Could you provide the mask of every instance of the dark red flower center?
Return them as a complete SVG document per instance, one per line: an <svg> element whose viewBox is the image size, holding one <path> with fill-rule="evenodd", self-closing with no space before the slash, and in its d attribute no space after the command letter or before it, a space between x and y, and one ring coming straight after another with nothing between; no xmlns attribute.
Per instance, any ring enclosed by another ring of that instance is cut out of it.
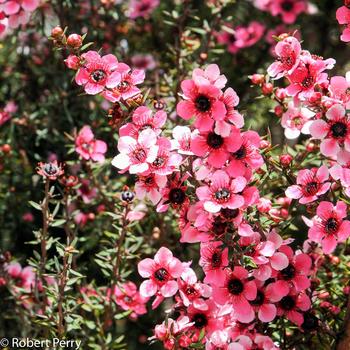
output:
<svg viewBox="0 0 350 350"><path fill-rule="evenodd" d="M342 138L346 136L347 132L347 125L343 122L337 122L333 124L330 129L331 129L332 136L335 138Z"/></svg>
<svg viewBox="0 0 350 350"><path fill-rule="evenodd" d="M169 275L168 271L164 268L159 268L159 269L155 271L154 276L158 281L163 282L167 281L169 279Z"/></svg>
<svg viewBox="0 0 350 350"><path fill-rule="evenodd" d="M238 160L241 160L245 158L247 153L246 148L242 145L240 148L240 149L233 153L232 154L233 157Z"/></svg>
<svg viewBox="0 0 350 350"><path fill-rule="evenodd" d="M130 87L130 86L129 82L124 80L123 82L122 80L122 82L118 84L118 90L122 92L126 92Z"/></svg>
<svg viewBox="0 0 350 350"><path fill-rule="evenodd" d="M239 209L222 208L220 211L221 216L226 219L231 220L236 218L239 214Z"/></svg>
<svg viewBox="0 0 350 350"><path fill-rule="evenodd" d="M91 76L91 77L93 81L98 83L99 82L105 79L106 77L106 72L101 69L96 69L98 70L93 71L90 76Z"/></svg>
<svg viewBox="0 0 350 350"><path fill-rule="evenodd" d="M280 274L284 280L292 280L290 279L294 278L296 271L295 267L290 264L285 268L286 269L281 270Z"/></svg>
<svg viewBox="0 0 350 350"><path fill-rule="evenodd" d="M221 136L216 134L217 133L211 132L210 132L207 137L207 143L210 147L214 149L218 149L224 144L224 140Z"/></svg>
<svg viewBox="0 0 350 350"><path fill-rule="evenodd" d="M259 290L257 291L257 295L255 299L249 303L251 303L251 305L255 306L259 306L263 305L265 300L265 296L263 292Z"/></svg>
<svg viewBox="0 0 350 350"><path fill-rule="evenodd" d="M280 302L280 307L283 309L288 311L293 309L294 308L296 304L294 298L290 296L286 296L282 298Z"/></svg>
<svg viewBox="0 0 350 350"><path fill-rule="evenodd" d="M145 184L149 186L153 185L155 182L154 175L151 175L147 177L146 178L144 181Z"/></svg>
<svg viewBox="0 0 350 350"><path fill-rule="evenodd" d="M161 157L157 157L153 162L152 165L157 168L158 168L162 167L165 163L165 159Z"/></svg>
<svg viewBox="0 0 350 350"><path fill-rule="evenodd" d="M314 84L314 79L313 77L309 75L310 76L308 76L302 81L301 85L305 88L307 89L313 86Z"/></svg>
<svg viewBox="0 0 350 350"><path fill-rule="evenodd" d="M232 294L234 295L238 295L242 293L244 289L244 286L241 280L235 278L230 280L229 281L227 287L228 291Z"/></svg>
<svg viewBox="0 0 350 350"><path fill-rule="evenodd" d="M169 200L171 203L179 205L184 203L186 196L185 192L180 188L174 188L170 190L169 195Z"/></svg>
<svg viewBox="0 0 350 350"><path fill-rule="evenodd" d="M216 217L212 224L211 230L212 230L215 235L219 236L225 233L227 229L228 224L227 223L227 222L221 220L220 217Z"/></svg>
<svg viewBox="0 0 350 350"><path fill-rule="evenodd" d="M208 320L206 315L202 313L198 313L194 315L193 314L191 321L192 322L194 322L194 326L199 329L204 327L208 324Z"/></svg>
<svg viewBox="0 0 350 350"><path fill-rule="evenodd" d="M328 219L325 224L325 228L326 232L330 234L335 233L337 232L339 225L338 220L336 218L332 217Z"/></svg>
<svg viewBox="0 0 350 350"><path fill-rule="evenodd" d="M213 252L213 253L211 257L211 263L212 267L216 268L221 266L222 259L221 254L221 252L217 251Z"/></svg>
<svg viewBox="0 0 350 350"><path fill-rule="evenodd" d="M226 202L230 199L231 193L229 189L225 188L219 188L215 193L215 197L216 201L221 203Z"/></svg>
<svg viewBox="0 0 350 350"><path fill-rule="evenodd" d="M140 148L141 149L136 149L133 153L134 158L138 161L141 162L143 162L146 158L146 153L144 149Z"/></svg>
<svg viewBox="0 0 350 350"><path fill-rule="evenodd" d="M307 194L311 196L315 195L318 191L319 187L319 183L315 181L310 181L312 182L308 182L305 186L304 189Z"/></svg>
<svg viewBox="0 0 350 350"><path fill-rule="evenodd" d="M56 174L59 173L59 167L51 163L46 163L44 166L43 171L44 169L45 173L51 176Z"/></svg>
<svg viewBox="0 0 350 350"><path fill-rule="evenodd" d="M193 296L199 295L198 294L198 293L196 289L192 286L187 286L186 290L185 291L186 295L194 297Z"/></svg>
<svg viewBox="0 0 350 350"><path fill-rule="evenodd" d="M195 101L195 105L197 109L201 112L207 112L209 111L211 107L211 103L208 97L207 97L203 95L199 95L196 99Z"/></svg>
<svg viewBox="0 0 350 350"><path fill-rule="evenodd" d="M281 7L284 11L289 12L294 8L294 6L293 1L289 0L286 0L281 3Z"/></svg>

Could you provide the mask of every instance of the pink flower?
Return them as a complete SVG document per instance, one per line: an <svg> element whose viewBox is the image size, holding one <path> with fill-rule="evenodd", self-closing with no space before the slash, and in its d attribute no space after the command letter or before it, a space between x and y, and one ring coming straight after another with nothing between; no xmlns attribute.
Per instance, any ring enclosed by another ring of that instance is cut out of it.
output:
<svg viewBox="0 0 350 350"><path fill-rule="evenodd" d="M0 109L0 126L2 125L10 119L11 119L12 115L17 112L18 107L15 103L14 101L9 101L1 111Z"/></svg>
<svg viewBox="0 0 350 350"><path fill-rule="evenodd" d="M304 12L306 12L307 8L305 0L273 0L275 1L271 1L270 9L273 16L281 15L283 22L287 23L288 24L294 23L298 15Z"/></svg>
<svg viewBox="0 0 350 350"><path fill-rule="evenodd" d="M227 88L221 96L220 99L225 105L227 111L226 118L228 121L238 128L242 128L244 124L244 120L243 116L234 108L239 104L239 98L236 92L231 88ZM224 132L223 134L222 128L226 126L221 124L226 122L222 121L218 121L216 122L215 131L222 136L226 136ZM229 127L228 130L229 132Z"/></svg>
<svg viewBox="0 0 350 350"><path fill-rule="evenodd" d="M343 6L339 8L338 9L336 13L336 17L339 23L346 26L341 36L341 40L345 42L350 42L350 26L349 28L350 22L350 10L348 7L344 6Z"/></svg>
<svg viewBox="0 0 350 350"><path fill-rule="evenodd" d="M174 338L180 334L183 334L187 329L193 325L190 320L187 316L180 316L176 321L171 318L169 318L160 325L156 325L154 332L155 334L153 338L159 339L163 342L165 349L171 349L171 350L175 348L175 342Z"/></svg>
<svg viewBox="0 0 350 350"><path fill-rule="evenodd" d="M196 68L193 70L192 77L193 80L197 86L202 85L213 85L219 89L223 89L227 83L227 79L224 75L220 75L220 70L217 64L210 64L203 70L199 68Z"/></svg>
<svg viewBox="0 0 350 350"><path fill-rule="evenodd" d="M76 138L75 143L75 150L83 159L87 160L92 159L92 160L100 163L104 162L105 158L104 154L105 154L107 150L107 146L104 141L95 139L92 131L90 127L86 125L79 132Z"/></svg>
<svg viewBox="0 0 350 350"><path fill-rule="evenodd" d="M128 123L122 126L119 131L119 136L131 136L137 139L139 132L140 132L146 129L150 129L154 131L158 136L161 132L161 129L164 125L166 121L167 117L166 113L163 111L157 111L153 116L152 110L145 106L141 106L136 108L132 115L132 123Z"/></svg>
<svg viewBox="0 0 350 350"><path fill-rule="evenodd" d="M178 286L176 279L180 277L183 272L185 267L178 259L174 257L171 251L165 247L161 247L156 254L153 259L147 258L138 263L138 273L144 278L150 278L145 281L143 281L140 287L140 294L144 297L150 297L158 293L164 297L170 297L176 294L178 290Z"/></svg>
<svg viewBox="0 0 350 350"><path fill-rule="evenodd" d="M285 245L278 250L287 256L289 260L288 266L278 272L278 277L288 288L294 287L294 290L298 292L306 289L310 287L310 281L308 277L310 273L311 267L312 262L310 257L306 254L302 253L294 255L293 250L289 246Z"/></svg>
<svg viewBox="0 0 350 350"><path fill-rule="evenodd" d="M310 134L310 126L313 122L312 118L314 117L315 113L311 111L307 108L296 108L294 103L290 103L286 112L282 115L281 124L285 129L284 133L287 139L295 139L300 136L300 133L306 134Z"/></svg>
<svg viewBox="0 0 350 350"><path fill-rule="evenodd" d="M314 138L322 140L321 142L320 149L322 153L327 156L335 156L339 153L343 146L348 151L350 151L350 121L346 112L345 108L339 104L335 104L326 113L327 121L320 119L313 122L310 127L310 133Z"/></svg>
<svg viewBox="0 0 350 350"><path fill-rule="evenodd" d="M235 266L233 270L225 269L225 279L218 284L212 285L213 289L212 295L215 301L220 304L224 304L228 302L232 304L232 308L239 322L248 323L254 320L255 316L254 311L249 302L257 298L257 288L254 280L248 280L248 271L240 266Z"/></svg>
<svg viewBox="0 0 350 350"><path fill-rule="evenodd" d="M205 330L205 332L208 336L210 334L218 328L218 319L220 316L220 309L213 300L209 300L204 302L201 308L197 308L193 305L190 305L187 310L188 316L190 321L193 325L190 330L191 331L195 332L196 335L199 335L202 330Z"/></svg>
<svg viewBox="0 0 350 350"><path fill-rule="evenodd" d="M125 311L131 310L132 312L131 316L135 319L138 315L142 315L147 313L146 304L149 298L141 296L136 286L133 282L129 281L121 285L114 287L114 296L116 304L120 306ZM110 293L110 289L108 292Z"/></svg>
<svg viewBox="0 0 350 350"><path fill-rule="evenodd" d="M330 96L324 96L324 100L329 101L336 103L345 104L347 109L349 108L350 96L348 92L350 87L350 72L347 72L345 77L341 76L334 76L330 79L330 83L328 87L329 93L330 91Z"/></svg>
<svg viewBox="0 0 350 350"><path fill-rule="evenodd" d="M239 130L231 125L229 134L227 137L223 137L217 134L213 131L205 132L201 133L193 137L191 144L191 151L196 155L200 157L204 157L208 156L207 160L208 164L216 168L221 168L226 162L229 158L230 152L235 152L241 147L242 141Z"/></svg>
<svg viewBox="0 0 350 350"><path fill-rule="evenodd" d="M158 149L156 157L154 161L150 165L150 171L156 174L161 175L169 175L173 173L179 166L182 161L182 156L177 153L171 151L171 141L164 137L160 137L157 141Z"/></svg>
<svg viewBox="0 0 350 350"><path fill-rule="evenodd" d="M5 1L5 0L0 2L0 14L2 11L8 19L8 25L12 28L16 28L29 22L31 12L33 12L39 5L39 0L13 0Z"/></svg>
<svg viewBox="0 0 350 350"><path fill-rule="evenodd" d="M197 188L196 193L200 201L204 202L204 209L211 213L215 213L219 212L221 208L225 208L234 209L238 208L244 205L244 200L243 196L239 194L245 187L247 183L246 179L240 176L232 180L226 172L221 170L217 170L210 178L211 182L209 186L202 186Z"/></svg>
<svg viewBox="0 0 350 350"><path fill-rule="evenodd" d="M159 146L156 145L157 141L157 136L154 131L150 129L146 129L140 133L137 140L129 136L124 136L119 138L118 145L118 149L120 153L112 159L112 165L122 170L123 172L128 171L132 174L142 174L146 172L150 169L150 164L155 161L158 151Z"/></svg>
<svg viewBox="0 0 350 350"><path fill-rule="evenodd" d="M288 295L283 297L278 304L277 313L278 317L284 315L292 322L299 326L303 323L304 319L303 315L303 311L309 310L311 306L310 298L303 292L298 293L291 291Z"/></svg>
<svg viewBox="0 0 350 350"><path fill-rule="evenodd" d="M214 242L210 242L201 244L200 251L200 259L199 264L203 269L205 274L204 283L215 284L224 279L225 275L224 268L228 266L228 248L223 248L221 242L218 241Z"/></svg>
<svg viewBox="0 0 350 350"><path fill-rule="evenodd" d="M113 88L117 86L121 81L121 74L117 69L120 65L117 59L114 55L110 54L101 57L97 52L93 51L89 51L81 56L86 61L81 67L78 72L75 78L76 84L84 86L85 93L93 95L100 93L106 88Z"/></svg>
<svg viewBox="0 0 350 350"><path fill-rule="evenodd" d="M330 202L322 201L317 208L317 215L312 222L314 222L308 233L308 237L313 241L320 243L325 254L330 254L335 250L337 243L344 242L350 235L350 221L343 219L347 217L347 206L343 201L338 201L336 205L334 205Z"/></svg>
<svg viewBox="0 0 350 350"><path fill-rule="evenodd" d="M193 155L193 152L191 150L191 143L194 136L198 134L198 130L194 130L192 133L190 128L185 126L177 126L173 129L172 133L173 139L171 140L172 148L173 150L177 150L178 153L185 155Z"/></svg>
<svg viewBox="0 0 350 350"><path fill-rule="evenodd" d="M35 283L35 274L32 267L29 266L22 268L20 264L18 263L11 263L7 265L6 264L5 269L11 278L13 279L16 286L24 289L29 292L34 287Z"/></svg>
<svg viewBox="0 0 350 350"><path fill-rule="evenodd" d="M147 17L153 12L155 8L159 6L159 0L131 0L129 6L130 8L129 12L129 16L131 19L135 19L139 17Z"/></svg>
<svg viewBox="0 0 350 350"><path fill-rule="evenodd" d="M259 22L253 21L246 27L239 26L235 28L235 34L236 40L235 45L239 48L243 48L252 46L261 39L265 31L265 26Z"/></svg>
<svg viewBox="0 0 350 350"><path fill-rule="evenodd" d="M260 321L265 322L270 322L274 320L276 316L277 310L275 303L278 302L285 296L289 293L289 288L282 283L281 281L277 281L264 286L262 282L259 282L260 287L257 290L256 298L250 301L250 305L258 312L258 317Z"/></svg>
<svg viewBox="0 0 350 350"><path fill-rule="evenodd" d="M287 87L286 92L291 96L295 96L307 98L311 96L314 92L314 88L316 84L321 84L327 81L327 74L322 71L333 68L336 60L332 59L324 60L320 58L314 59L309 53L301 56L301 60L298 65L288 76L288 80L290 81L290 85Z"/></svg>
<svg viewBox="0 0 350 350"><path fill-rule="evenodd" d="M233 53L237 53L240 49L252 46L260 40L264 34L265 26L258 22L254 21L245 27L243 26L238 26L234 28L231 32L224 31L218 34L217 33L218 42L221 43L227 44L229 52ZM226 26L230 29L230 24Z"/></svg>
<svg viewBox="0 0 350 350"><path fill-rule="evenodd" d="M337 155L337 164L336 164L329 170L331 175L334 180L340 180L340 182L343 188L345 194L349 197L350 197L350 153L345 151L340 151Z"/></svg>
<svg viewBox="0 0 350 350"><path fill-rule="evenodd" d="M90 185L90 181L87 179L83 179L82 178L80 187L77 190L77 194L81 196L83 200L83 202L87 204L91 202L96 196L97 194L97 190L95 187L91 186Z"/></svg>
<svg viewBox="0 0 350 350"><path fill-rule="evenodd" d="M312 202L318 199L319 196L325 193L329 190L330 186L330 182L328 182L329 176L328 170L326 166L321 166L320 168L316 168L300 170L297 176L297 185L293 185L287 188L286 192L286 196L293 199L299 199L300 204L304 204Z"/></svg>
<svg viewBox="0 0 350 350"><path fill-rule="evenodd" d="M224 103L219 100L221 93L220 89L212 85L205 84L197 86L193 80L183 80L181 86L185 100L178 103L177 108L177 112L182 119L188 120L195 116L195 121L194 125L201 131L209 131L212 127L214 123L214 120L224 120L226 113L226 109Z"/></svg>
<svg viewBox="0 0 350 350"><path fill-rule="evenodd" d="M288 36L288 37L277 43L274 50L277 56L277 61L270 65L267 71L270 76L278 79L287 74L291 74L294 69L298 66L300 59L301 47L300 43L296 38L292 36Z"/></svg>
<svg viewBox="0 0 350 350"><path fill-rule="evenodd" d="M138 69L145 70L153 70L157 65L157 64L154 58L151 54L137 54L131 57L131 61L134 67Z"/></svg>
<svg viewBox="0 0 350 350"><path fill-rule="evenodd" d="M161 189L161 194L162 198L160 202L157 207L157 212L164 212L168 210L169 206L171 206L176 209L183 207L189 203L189 200L186 193L187 186L184 185L185 180L187 179L188 175L184 175L183 177L180 177L180 173L175 173L169 180L167 186Z"/></svg>
<svg viewBox="0 0 350 350"><path fill-rule="evenodd" d="M140 89L136 86L144 82L145 76L145 71L138 69L131 70L129 66L125 64L119 64L117 70L120 74L120 79L118 83L112 89L103 91L103 96L108 100L114 103L115 102L120 101L120 99L126 100L130 98L134 97L141 93Z"/></svg>
<svg viewBox="0 0 350 350"><path fill-rule="evenodd" d="M229 164L226 169L227 173L232 177L243 176L247 173L247 169L254 170L258 169L262 166L264 162L259 150L260 142L261 141L260 137L256 132L252 131L247 131L241 134L242 144L239 149L235 151L230 153Z"/></svg>
<svg viewBox="0 0 350 350"><path fill-rule="evenodd" d="M160 190L166 186L167 182L167 177L163 175L160 175L152 173L145 176L138 176L138 180L135 184L135 191L137 198L142 200L147 196L155 206L159 202L162 197Z"/></svg>
<svg viewBox="0 0 350 350"><path fill-rule="evenodd" d="M196 309L201 310L207 310L209 305L205 303L203 298L209 298L211 295L211 287L198 281L195 272L190 268L186 268L183 272L180 279L178 280L179 292L183 305L187 307L193 305Z"/></svg>

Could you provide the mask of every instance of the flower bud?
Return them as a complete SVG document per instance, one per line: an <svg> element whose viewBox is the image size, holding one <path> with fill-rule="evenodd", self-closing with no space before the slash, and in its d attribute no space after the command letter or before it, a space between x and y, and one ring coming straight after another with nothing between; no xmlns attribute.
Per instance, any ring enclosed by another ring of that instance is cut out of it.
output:
<svg viewBox="0 0 350 350"><path fill-rule="evenodd" d="M71 47L72 48L77 49L81 47L83 42L81 35L76 34L72 34L68 36L67 41L67 45Z"/></svg>
<svg viewBox="0 0 350 350"><path fill-rule="evenodd" d="M264 83L265 79L264 75L260 74L253 74L250 78L253 84L256 85L260 85L260 84Z"/></svg>
<svg viewBox="0 0 350 350"><path fill-rule="evenodd" d="M80 61L78 57L75 55L69 55L67 59L64 60L65 63L68 68L76 70L79 69L80 65Z"/></svg>
<svg viewBox="0 0 350 350"><path fill-rule="evenodd" d="M4 144L1 149L3 149L1 150L5 153L10 153L12 148L11 147L9 144Z"/></svg>
<svg viewBox="0 0 350 350"><path fill-rule="evenodd" d="M282 106L281 105L277 105L274 109L274 113L275 113L277 117L281 117L283 114L284 110Z"/></svg>
<svg viewBox="0 0 350 350"><path fill-rule="evenodd" d="M280 100L283 101L285 99L287 95L286 94L285 89L279 88L278 88L275 92L276 97Z"/></svg>
<svg viewBox="0 0 350 350"><path fill-rule="evenodd" d="M271 83L264 83L262 86L262 92L265 96L270 95L272 94L273 90L273 84Z"/></svg>
<svg viewBox="0 0 350 350"><path fill-rule="evenodd" d="M64 32L62 28L59 26L57 26L53 28L51 32L51 35L54 39L58 40L62 37Z"/></svg>
<svg viewBox="0 0 350 350"><path fill-rule="evenodd" d="M293 159L293 157L291 155L287 154L282 154L281 156L280 154L279 161L280 159L280 164L284 167L288 167L291 163Z"/></svg>

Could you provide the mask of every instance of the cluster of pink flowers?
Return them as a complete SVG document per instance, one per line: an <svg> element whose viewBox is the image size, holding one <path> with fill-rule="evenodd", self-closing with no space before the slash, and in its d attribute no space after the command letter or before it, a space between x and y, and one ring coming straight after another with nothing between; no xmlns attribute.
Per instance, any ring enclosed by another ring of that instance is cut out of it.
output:
<svg viewBox="0 0 350 350"><path fill-rule="evenodd" d="M341 36L341 40L345 42L350 42L350 1L348 0L344 0L344 6L343 6L338 9L336 13L336 17L339 23L340 24L345 26L345 27Z"/></svg>
<svg viewBox="0 0 350 350"><path fill-rule="evenodd" d="M74 79L78 85L83 86L84 90L87 94L94 95L100 94L106 99L111 102L126 101L141 94L141 92L137 86L143 82L145 77L145 72L141 69L131 69L127 64L120 62L112 53L102 56L97 52L91 50L79 56L72 54L65 60L67 67L78 71Z"/></svg>
<svg viewBox="0 0 350 350"><path fill-rule="evenodd" d="M291 24L295 22L298 16L303 13L310 11L310 5L307 0L253 0L256 7L264 11L270 12L272 16L280 16L283 22L287 24Z"/></svg>
<svg viewBox="0 0 350 350"><path fill-rule="evenodd" d="M263 36L265 31L265 26L257 21L253 21L247 26L241 26L233 27L229 23L225 26L231 30L223 30L216 34L217 39L219 43L226 45L229 52L235 54L240 50L244 48L250 47L257 43Z"/></svg>
<svg viewBox="0 0 350 350"><path fill-rule="evenodd" d="M200 244L200 264L205 276L202 282L191 267L191 262L180 262L167 247L161 247L153 258L147 258L139 262L138 271L144 279L140 287L140 295L145 298L153 298L152 307L157 308L164 299L172 298L175 302L172 309L180 315L175 319L170 318L155 328L154 338L162 341L166 349L175 349L177 345L186 348L197 342L206 343L206 349L248 349L258 345L268 349L278 349L269 336L258 333L254 325L260 322L268 324L278 317L283 317L302 328L305 313L311 308L310 278L312 261L308 255L299 250L294 252L290 245L293 240L283 240L275 230L266 231L257 225L248 213L254 211L278 221L284 213L283 208L277 212L271 206L271 201L260 197L258 189L253 185L256 173L265 162L259 150L267 146L255 131L243 131L244 119L237 109L239 99L233 88L226 87L227 79L213 63L203 70L198 68L193 71L191 78L181 82L182 99L177 105L177 114L185 120L193 119L193 125L174 127L171 139L162 135L167 116L163 110L153 111L145 106L135 108L130 122L121 127L118 145L119 154L111 162L123 173L137 174L135 189L136 197L140 199L149 198L159 213L173 208L179 215L178 223L181 234L180 242ZM281 204L288 206L290 202L287 197ZM327 182L320 174L320 181Z"/></svg>
<svg viewBox="0 0 350 350"><path fill-rule="evenodd" d="M38 0L0 0L0 35L5 31L7 27L13 28L17 28L21 25L25 25L29 21L31 13L36 10L39 5L40 1Z"/></svg>
<svg viewBox="0 0 350 350"><path fill-rule="evenodd" d="M349 191L350 183L349 179L350 171L350 118L348 113L350 97L349 93L350 81L349 72L345 77L339 76L329 77L325 71L332 68L335 62L333 59L323 59L302 49L299 41L294 36L282 35L275 48L277 59L268 69L269 75L274 79L286 77L290 84L284 89L278 89L274 91L275 97L279 102L285 103L290 99L288 106L282 115L281 123L285 130L285 136L292 139L298 137L301 132L320 142L320 153L326 157L323 165L318 168L303 169L298 172L295 185L290 186L286 191L287 197L297 200L302 204L308 205L317 202L317 215L311 219L303 218L309 227L309 239L320 244L325 254L329 254L334 251L338 243L345 242L350 235L348 228L349 221L343 219L347 216L347 205L343 202L339 202L335 205L326 201L321 201L338 181L340 188L346 196L350 195Z"/></svg>

